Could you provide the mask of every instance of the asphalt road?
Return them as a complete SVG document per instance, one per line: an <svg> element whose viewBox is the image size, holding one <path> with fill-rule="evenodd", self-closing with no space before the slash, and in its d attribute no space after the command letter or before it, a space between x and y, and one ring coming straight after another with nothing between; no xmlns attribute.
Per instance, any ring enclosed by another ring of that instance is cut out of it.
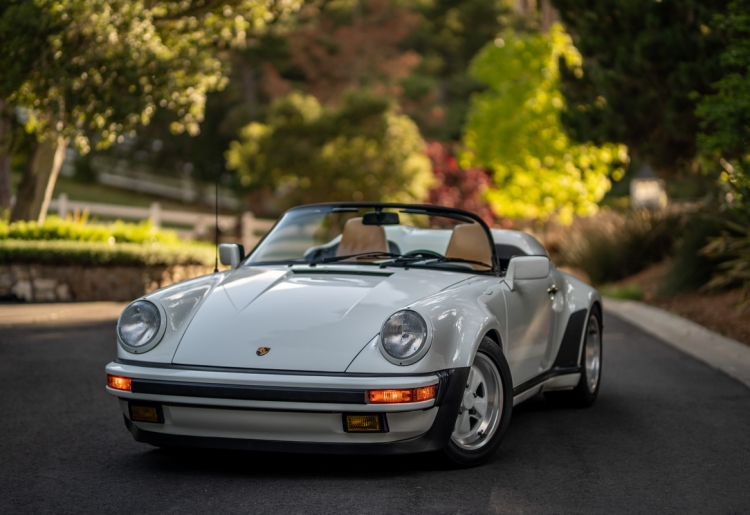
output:
<svg viewBox="0 0 750 515"><path fill-rule="evenodd" d="M750 389L686 356L610 315L606 320L602 392L595 406L586 410L554 409L537 397L515 409L509 431L498 453L484 466L467 470L450 470L432 456L375 458L314 456L205 451L164 451L134 442L124 426L116 400L104 393L104 365L114 357L114 322L45 321L0 328L0 513L106 513L129 514L164 513L356 513L360 514L581 513L750 513Z"/></svg>

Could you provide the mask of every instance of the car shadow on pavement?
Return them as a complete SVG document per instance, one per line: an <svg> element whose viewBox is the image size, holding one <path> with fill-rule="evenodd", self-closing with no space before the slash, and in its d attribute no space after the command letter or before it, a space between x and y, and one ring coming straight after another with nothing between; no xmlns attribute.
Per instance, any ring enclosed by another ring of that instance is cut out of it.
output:
<svg viewBox="0 0 750 515"><path fill-rule="evenodd" d="M244 451L178 448L154 449L143 453L139 456L152 471L163 467L173 472L177 469L186 474L197 472L210 475L275 476L292 477L296 475L301 477L324 476L332 478L381 477L393 477L395 470L400 474L425 471L451 470L451 466L443 457L441 453L428 453L416 455L388 456L329 455L317 454L271 453Z"/></svg>

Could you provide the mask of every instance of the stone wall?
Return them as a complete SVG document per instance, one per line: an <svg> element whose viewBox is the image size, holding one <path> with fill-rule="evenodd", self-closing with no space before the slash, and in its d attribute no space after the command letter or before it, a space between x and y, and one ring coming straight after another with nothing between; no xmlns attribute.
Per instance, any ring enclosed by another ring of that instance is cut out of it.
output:
<svg viewBox="0 0 750 515"><path fill-rule="evenodd" d="M0 266L0 298L16 298L31 302L84 301L130 301L154 290L183 280L211 273L212 269L203 266L137 267L114 266L110 267L59 266L29 264Z"/></svg>

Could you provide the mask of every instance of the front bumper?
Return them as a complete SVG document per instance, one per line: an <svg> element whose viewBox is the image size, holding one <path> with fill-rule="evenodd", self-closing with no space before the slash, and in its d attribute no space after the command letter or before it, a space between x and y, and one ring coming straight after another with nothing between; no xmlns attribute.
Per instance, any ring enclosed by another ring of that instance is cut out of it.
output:
<svg viewBox="0 0 750 515"><path fill-rule="evenodd" d="M445 370L431 375L407 376L374 376L358 374L332 374L314 375L290 372L224 370L169 365L110 363L106 369L107 373L132 378L132 393L107 388L107 392L119 398L126 424L136 441L162 446L183 446L291 452L362 454L395 454L423 452L441 449L449 440L461 400L469 368ZM367 389L414 388L437 384L437 399L407 404L365 404ZM341 420L344 414L376 414L385 416L388 431L380 433L346 433ZM163 413L163 424L131 421L129 405L133 402L145 402L159 405Z"/></svg>

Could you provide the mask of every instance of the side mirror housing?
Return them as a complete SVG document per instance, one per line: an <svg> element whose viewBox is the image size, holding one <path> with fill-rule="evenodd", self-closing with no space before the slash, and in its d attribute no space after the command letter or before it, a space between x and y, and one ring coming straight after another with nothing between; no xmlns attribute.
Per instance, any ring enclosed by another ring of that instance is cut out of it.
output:
<svg viewBox="0 0 750 515"><path fill-rule="evenodd" d="M244 258L244 249L242 245L236 244L219 244L219 258L222 265L228 265L233 269L238 267L240 263Z"/></svg>
<svg viewBox="0 0 750 515"><path fill-rule="evenodd" d="M509 262L508 268L505 277L505 281L511 291L515 291L515 281L520 280L529 280L546 278L550 272L550 261L548 257L544 256L518 256L512 258Z"/></svg>

